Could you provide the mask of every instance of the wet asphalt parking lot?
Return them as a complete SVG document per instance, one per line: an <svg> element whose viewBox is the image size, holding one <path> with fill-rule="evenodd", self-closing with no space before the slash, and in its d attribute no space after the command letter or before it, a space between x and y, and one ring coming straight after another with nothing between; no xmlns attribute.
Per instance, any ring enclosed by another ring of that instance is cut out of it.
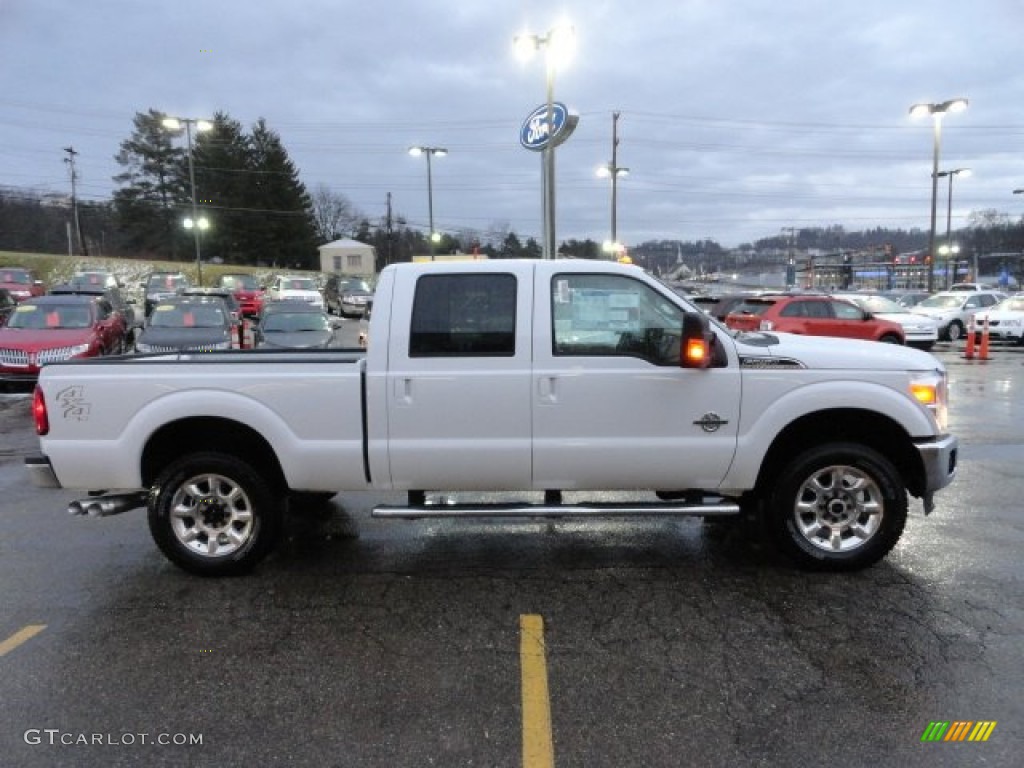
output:
<svg viewBox="0 0 1024 768"><path fill-rule="evenodd" d="M27 395L0 395L0 644L0 764L14 766L524 766L522 616L542 617L554 765L593 768L633 766L1017 766L1024 746L1024 470L1024 352L995 346L989 362L965 361L960 346L940 344L934 352L951 371L951 430L962 439L958 476L927 519L915 499L903 541L883 563L858 574L826 575L795 572L741 526L709 529L698 520L503 522L376 521L368 513L382 495L342 494L324 507L294 513L282 548L248 577L212 581L189 576L165 561L149 539L143 510L100 520L67 517L64 509L77 494L28 487L20 460L36 448ZM933 722L996 722L986 742L921 742L926 729Z"/></svg>

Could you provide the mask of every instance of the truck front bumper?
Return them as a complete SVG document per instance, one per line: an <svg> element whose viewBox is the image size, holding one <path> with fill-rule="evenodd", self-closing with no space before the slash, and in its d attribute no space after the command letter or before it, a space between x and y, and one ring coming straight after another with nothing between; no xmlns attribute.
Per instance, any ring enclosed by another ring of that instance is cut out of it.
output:
<svg viewBox="0 0 1024 768"><path fill-rule="evenodd" d="M918 442L916 446L920 454L925 471L924 484L921 496L924 503L925 514L930 513L934 507L932 498L934 493L950 484L954 478L958 456L958 439L952 435L946 435L927 442Z"/></svg>
<svg viewBox="0 0 1024 768"><path fill-rule="evenodd" d="M35 487L46 488L60 488L62 487L51 465L49 458L40 454L27 456L24 461L25 467L29 475L30 481Z"/></svg>

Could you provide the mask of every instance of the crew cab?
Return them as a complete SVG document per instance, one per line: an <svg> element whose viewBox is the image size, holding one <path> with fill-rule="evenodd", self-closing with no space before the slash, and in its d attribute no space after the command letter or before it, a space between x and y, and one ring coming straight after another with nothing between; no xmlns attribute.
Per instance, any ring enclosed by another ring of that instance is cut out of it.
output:
<svg viewBox="0 0 1024 768"><path fill-rule="evenodd" d="M897 542L906 523L909 493L932 512L935 493L953 481L958 440L947 432L947 379L943 365L931 354L897 345L766 332L734 333L636 266L589 260L497 260L391 265L378 279L367 350L239 351L145 355L113 361L54 364L43 368L32 406L42 450L24 461L35 484L90 491L68 511L102 517L146 505L152 537L169 560L192 572L217 576L245 571L270 552L281 533L288 499L363 490L405 491L405 503L375 506L374 517L573 517L649 515L759 516L778 547L800 567L840 570L863 568L883 558ZM492 505L488 491L517 492L524 500ZM600 491L628 491L625 503L592 500ZM429 504L428 492L450 492L455 503Z"/></svg>

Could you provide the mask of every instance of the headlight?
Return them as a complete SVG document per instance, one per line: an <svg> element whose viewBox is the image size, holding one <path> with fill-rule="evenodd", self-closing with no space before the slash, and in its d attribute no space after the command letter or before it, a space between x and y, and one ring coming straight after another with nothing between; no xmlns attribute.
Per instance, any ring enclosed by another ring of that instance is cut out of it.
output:
<svg viewBox="0 0 1024 768"><path fill-rule="evenodd" d="M933 415L939 427L943 432L947 429L948 415L948 383L945 371L935 370L933 371L912 373L909 386L909 390L912 397L927 408Z"/></svg>
<svg viewBox="0 0 1024 768"><path fill-rule="evenodd" d="M136 351L140 353L147 353L153 351L150 345L143 343L136 342L135 347Z"/></svg>

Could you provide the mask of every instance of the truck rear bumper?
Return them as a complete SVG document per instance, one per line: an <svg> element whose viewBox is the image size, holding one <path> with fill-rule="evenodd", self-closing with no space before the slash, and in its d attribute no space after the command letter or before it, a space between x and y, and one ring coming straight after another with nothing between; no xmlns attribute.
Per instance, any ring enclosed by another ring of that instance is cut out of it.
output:
<svg viewBox="0 0 1024 768"><path fill-rule="evenodd" d="M53 470L52 466L48 457L40 454L27 456L24 461L25 467L29 475L30 481L35 487L48 488L60 488L62 487Z"/></svg>

